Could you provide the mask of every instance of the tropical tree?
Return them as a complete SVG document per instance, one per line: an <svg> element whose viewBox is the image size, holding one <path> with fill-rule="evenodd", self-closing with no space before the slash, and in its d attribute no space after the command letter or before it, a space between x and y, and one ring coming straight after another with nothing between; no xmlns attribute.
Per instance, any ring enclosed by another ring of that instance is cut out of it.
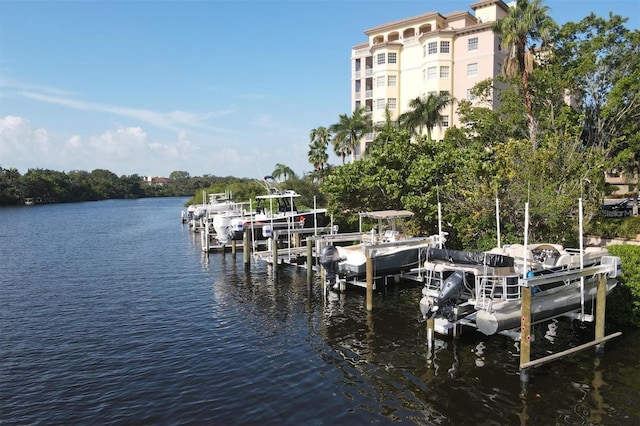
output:
<svg viewBox="0 0 640 426"><path fill-rule="evenodd" d="M289 167L284 164L278 163L277 163L274 170L271 174L271 175L274 179L278 179L282 177L284 177L285 182L289 177L294 177L296 176L293 170Z"/></svg>
<svg viewBox="0 0 640 426"><path fill-rule="evenodd" d="M329 127L329 131L333 136L331 141L333 145L335 154L341 157L344 165L346 155L350 154L353 162L356 160L356 146L364 135L371 131L372 127L370 121L370 115L365 108L360 108L355 110L351 116L344 114L339 114L339 121Z"/></svg>
<svg viewBox="0 0 640 426"><path fill-rule="evenodd" d="M324 168L328 160L327 148L330 140L330 134L327 128L321 126L310 131L310 140L308 156L309 162L314 166L314 175L318 180L322 180Z"/></svg>
<svg viewBox="0 0 640 426"><path fill-rule="evenodd" d="M501 35L503 43L509 51L509 55L503 67L504 74L511 77L519 75L521 79L523 94L526 107L529 129L529 134L534 150L537 145L536 138L537 124L533 112L531 93L529 85L529 80L533 62L535 43L540 41L542 46L546 45L555 24L548 14L550 8L542 5L542 0L517 0L515 7L510 7L509 11L505 17L496 21L493 26L494 31Z"/></svg>
<svg viewBox="0 0 640 426"><path fill-rule="evenodd" d="M412 134L417 135L422 135L423 128L426 128L428 140L432 140L431 133L434 128L442 123L442 118L441 111L454 101L447 92L440 92L439 94L431 93L429 95L415 98L409 102L409 107L413 109L400 115L399 120L401 127L407 130Z"/></svg>
<svg viewBox="0 0 640 426"><path fill-rule="evenodd" d="M21 176L18 170L14 168L5 169L0 166L0 206L17 204L21 201L22 197Z"/></svg>
<svg viewBox="0 0 640 426"><path fill-rule="evenodd" d="M564 75L570 90L574 94L583 117L582 144L589 147L596 146L606 150L609 169L623 173L632 185L628 189L635 201L633 214L637 216L638 194L638 175L640 171L640 30L631 31L625 27L626 18L611 14L607 20L592 13L579 22L570 22L562 26L553 40L555 65Z"/></svg>
<svg viewBox="0 0 640 426"><path fill-rule="evenodd" d="M374 128L376 135L374 142L377 143L390 143L397 134L399 130L398 120L393 120L391 113L387 106L385 109L385 121L380 124L376 124Z"/></svg>

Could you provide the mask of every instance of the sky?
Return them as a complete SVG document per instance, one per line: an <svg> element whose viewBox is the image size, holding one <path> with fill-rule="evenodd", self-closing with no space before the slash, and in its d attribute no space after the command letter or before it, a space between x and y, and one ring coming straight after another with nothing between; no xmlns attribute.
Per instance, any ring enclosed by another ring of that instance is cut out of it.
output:
<svg viewBox="0 0 640 426"><path fill-rule="evenodd" d="M142 0L31 1L0 0L0 168L16 168L22 175L32 167L60 171L107 169L118 175L169 176L172 171L186 171L192 176L212 175L257 178L270 174L277 164L285 164L300 176L313 170L308 159L310 129L337 123L339 114L350 114L350 47L368 41L363 31L385 23L429 12L473 11L468 7L475 1L379 0L206 0L192 1ZM552 18L558 23L577 22L592 12L606 18L610 12L628 18L627 28L640 28L640 0L545 0ZM331 153L330 164L340 164L340 160Z"/></svg>

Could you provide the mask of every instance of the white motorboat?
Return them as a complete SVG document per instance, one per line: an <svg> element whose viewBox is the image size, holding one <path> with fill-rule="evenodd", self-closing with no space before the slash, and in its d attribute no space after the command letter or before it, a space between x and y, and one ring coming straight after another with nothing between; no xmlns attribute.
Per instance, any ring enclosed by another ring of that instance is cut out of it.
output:
<svg viewBox="0 0 640 426"><path fill-rule="evenodd" d="M181 214L182 220L184 222L188 222L195 231L205 227L205 223L210 215L225 212L231 208L233 204L230 193L225 192L223 193L213 193L209 194L203 193L203 199L208 199L208 202L199 204L193 204L188 206L186 212L183 210Z"/></svg>
<svg viewBox="0 0 640 426"><path fill-rule="evenodd" d="M360 213L361 224L363 218L370 218L378 221L377 227L372 228L370 232L360 232L354 239L360 240L360 244L342 246L338 245L328 245L322 248L320 259L320 264L325 268L327 283L336 288L347 282L359 285L366 274L366 255L368 251L373 260L374 272L376 276L387 276L407 271L418 266L421 258L421 250L430 245L435 246L439 241L437 236L427 237L414 237L408 236L404 227L403 220L413 217L413 212L405 210L386 210Z"/></svg>
<svg viewBox="0 0 640 426"><path fill-rule="evenodd" d="M263 240L269 237L274 229L294 229L322 227L328 225L327 208L317 208L301 210L297 206L295 200L302 196L293 190L281 190L272 177L267 176L264 181L268 194L257 196L255 211L245 215L236 217L232 219L229 226L231 239L238 240L243 238L244 229L249 226L253 226L254 232L253 239L258 240Z"/></svg>

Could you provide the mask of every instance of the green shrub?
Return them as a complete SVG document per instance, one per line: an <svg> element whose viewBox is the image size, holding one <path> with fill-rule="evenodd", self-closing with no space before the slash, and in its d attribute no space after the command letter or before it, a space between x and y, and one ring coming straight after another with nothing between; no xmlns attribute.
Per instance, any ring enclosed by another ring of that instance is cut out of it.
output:
<svg viewBox="0 0 640 426"><path fill-rule="evenodd" d="M635 239L640 232L640 216L637 216L628 218L620 225L618 235L624 238L631 239Z"/></svg>
<svg viewBox="0 0 640 426"><path fill-rule="evenodd" d="M623 275L619 280L619 284L607 299L607 321L610 325L640 327L640 246L624 244L622 245L614 245L607 247L610 253L621 258Z"/></svg>
<svg viewBox="0 0 640 426"><path fill-rule="evenodd" d="M588 230L589 233L600 236L603 238L618 238L635 239L638 234L640 234L640 216L635 216L622 219L608 218L599 218L593 222Z"/></svg>

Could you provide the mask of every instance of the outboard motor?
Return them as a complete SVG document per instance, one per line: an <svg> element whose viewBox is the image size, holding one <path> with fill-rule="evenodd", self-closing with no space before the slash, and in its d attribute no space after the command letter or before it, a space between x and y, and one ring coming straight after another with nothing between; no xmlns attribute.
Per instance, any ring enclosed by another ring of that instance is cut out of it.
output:
<svg viewBox="0 0 640 426"><path fill-rule="evenodd" d="M428 319L434 316L439 309L444 307L447 302L458 299L462 293L464 278L464 273L460 271L455 271L448 277L444 281L438 297L435 298L424 295L419 304L423 318Z"/></svg>
<svg viewBox="0 0 640 426"><path fill-rule="evenodd" d="M328 245L323 247L320 253L320 257L319 261L321 265L325 270L326 274L326 281L332 285L336 283L337 276L338 270L338 264L340 260L340 256L337 248L330 245Z"/></svg>

